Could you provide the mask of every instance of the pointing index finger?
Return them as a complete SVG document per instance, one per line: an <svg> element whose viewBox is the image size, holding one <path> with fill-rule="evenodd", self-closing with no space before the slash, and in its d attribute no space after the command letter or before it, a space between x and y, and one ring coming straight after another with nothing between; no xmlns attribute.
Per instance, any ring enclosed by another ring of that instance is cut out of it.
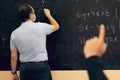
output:
<svg viewBox="0 0 120 80"><path fill-rule="evenodd" d="M105 34L105 27L102 23L102 25L100 25L99 38L102 42L104 42Z"/></svg>

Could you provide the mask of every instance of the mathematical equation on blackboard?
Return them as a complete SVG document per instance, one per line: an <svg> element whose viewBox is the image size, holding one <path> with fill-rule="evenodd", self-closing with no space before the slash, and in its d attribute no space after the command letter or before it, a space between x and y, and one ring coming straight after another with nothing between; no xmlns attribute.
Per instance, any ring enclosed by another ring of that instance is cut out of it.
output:
<svg viewBox="0 0 120 80"><path fill-rule="evenodd" d="M113 36L115 37L112 36L108 36L110 37L106 37L105 40L107 44L108 44L112 43L110 42L118 44L119 40L118 41L118 36ZM79 36L78 38L78 42L81 44L84 44L87 39L84 35L84 37Z"/></svg>
<svg viewBox="0 0 120 80"><path fill-rule="evenodd" d="M86 32L86 33L90 31L99 29L100 23L106 21L105 23L107 24L105 26L106 32L108 32L106 36L105 41L109 44L113 43L114 44L118 44L119 42L118 35L120 28L120 11L119 7L117 7L113 10L112 10L109 8L102 8L102 6L99 6L99 8L95 8L81 7L80 8L76 10L75 14L76 18L76 20L80 20L79 24L77 24L77 30L78 34L81 34ZM88 35L84 36L86 35L83 36L79 35L78 37L78 41L80 44L84 44L85 42L88 38L89 37L85 37ZM95 2L94 0L95 4L99 4L100 2L100 0L95 0ZM75 0L77 4L80 1L82 0ZM99 19L105 19L104 21L100 20L97 19L101 18ZM119 1L120 3L120 0L116 0ZM111 5L110 7L112 7ZM112 20L113 19L115 20Z"/></svg>

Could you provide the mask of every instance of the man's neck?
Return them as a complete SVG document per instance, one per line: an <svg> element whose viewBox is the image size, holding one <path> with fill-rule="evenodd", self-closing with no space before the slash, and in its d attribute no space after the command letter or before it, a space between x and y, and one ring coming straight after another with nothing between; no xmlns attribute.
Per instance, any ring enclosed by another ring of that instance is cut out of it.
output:
<svg viewBox="0 0 120 80"><path fill-rule="evenodd" d="M31 19L28 19L24 22L32 21L33 22Z"/></svg>

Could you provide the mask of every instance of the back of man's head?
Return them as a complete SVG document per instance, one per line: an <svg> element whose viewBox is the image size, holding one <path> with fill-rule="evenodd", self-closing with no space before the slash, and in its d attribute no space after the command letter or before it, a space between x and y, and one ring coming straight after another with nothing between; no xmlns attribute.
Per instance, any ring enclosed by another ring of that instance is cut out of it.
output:
<svg viewBox="0 0 120 80"><path fill-rule="evenodd" d="M27 20L28 18L29 20L29 14L32 13L33 13L33 9L32 6L26 3L21 5L20 6L18 10L18 14L20 18L22 21L23 22Z"/></svg>

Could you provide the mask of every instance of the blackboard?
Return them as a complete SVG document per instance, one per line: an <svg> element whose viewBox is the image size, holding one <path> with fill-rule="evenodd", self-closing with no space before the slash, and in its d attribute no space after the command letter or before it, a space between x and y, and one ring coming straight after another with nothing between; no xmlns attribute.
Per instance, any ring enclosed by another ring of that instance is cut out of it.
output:
<svg viewBox="0 0 120 80"><path fill-rule="evenodd" d="M104 69L120 69L120 46L119 41L120 23L120 0L11 0L13 1L7 0L2 0L0 3L0 70L9 70L10 68L10 58L9 41L10 35L12 31L18 27L21 23L19 19L17 14L17 10L20 4L24 3L28 3L32 5L34 7L37 18L36 22L38 21L45 22L49 23L43 12L43 8L45 7L50 9L53 16L59 23L60 25L60 30L48 36L47 41L47 48L49 56L49 63L52 70L77 70L86 69L85 59L83 53L83 47L86 40L91 37L99 35L98 34L98 26L103 23L106 27L106 36L105 40L108 44L108 48L105 55L101 58L101 62L103 63Z"/></svg>

